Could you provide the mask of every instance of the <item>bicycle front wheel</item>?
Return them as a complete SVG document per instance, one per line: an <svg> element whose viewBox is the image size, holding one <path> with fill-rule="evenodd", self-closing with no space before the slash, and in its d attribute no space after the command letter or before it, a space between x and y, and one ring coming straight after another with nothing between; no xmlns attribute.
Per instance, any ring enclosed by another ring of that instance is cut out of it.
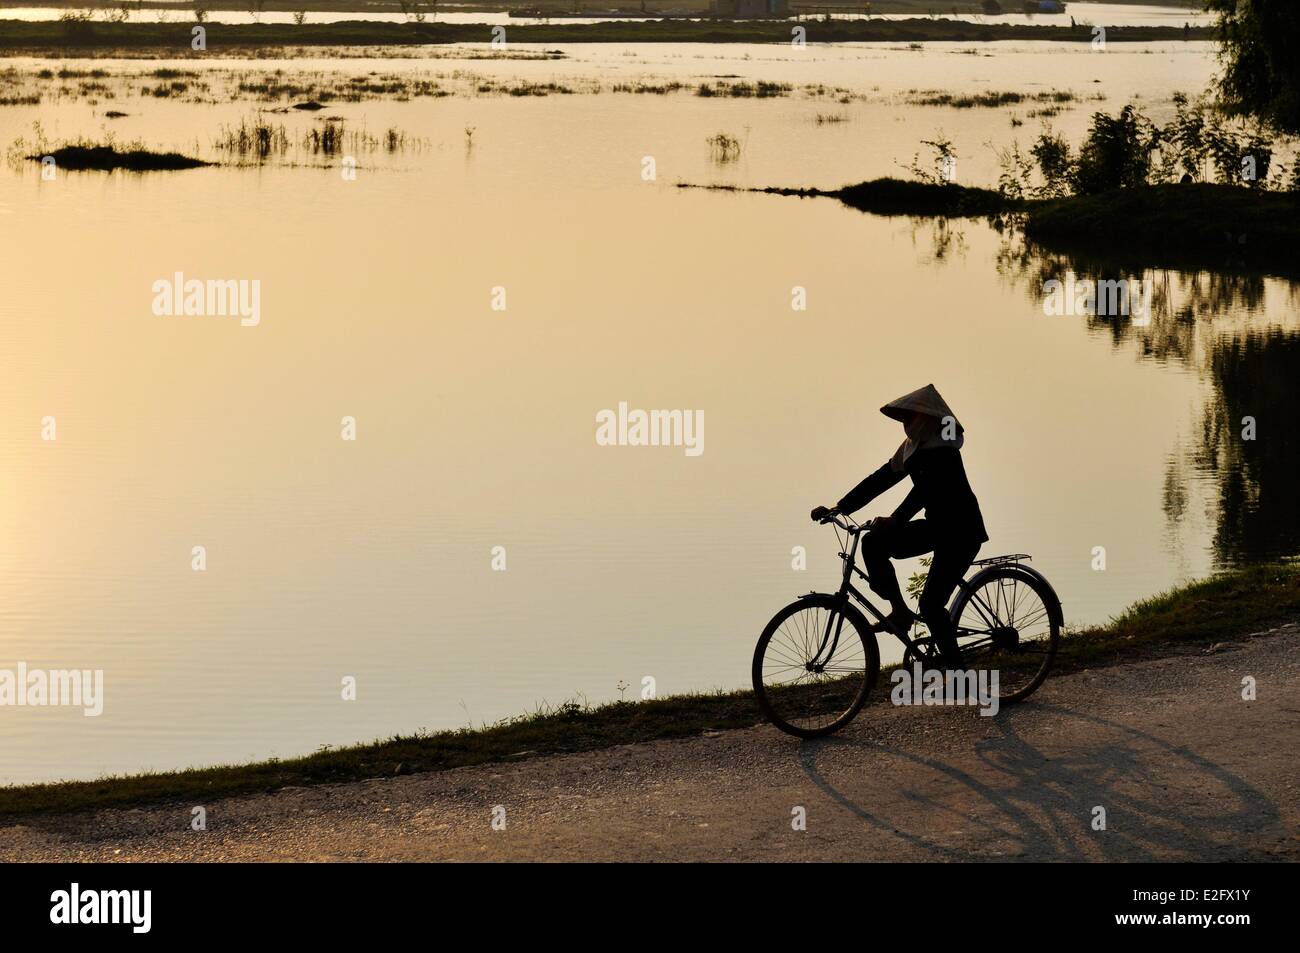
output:
<svg viewBox="0 0 1300 953"><path fill-rule="evenodd" d="M861 613L837 596L818 594L801 599L779 611L764 629L756 646L752 671L753 687L761 709L777 728L796 737L809 738L831 734L846 725L862 708L879 674L879 656L875 637Z"/></svg>

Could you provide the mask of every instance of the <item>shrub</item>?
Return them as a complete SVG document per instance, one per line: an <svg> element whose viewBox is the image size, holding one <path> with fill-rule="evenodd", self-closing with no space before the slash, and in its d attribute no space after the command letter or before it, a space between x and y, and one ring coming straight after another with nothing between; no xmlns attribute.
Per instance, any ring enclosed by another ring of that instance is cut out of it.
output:
<svg viewBox="0 0 1300 953"><path fill-rule="evenodd" d="M1158 134L1153 124L1131 104L1125 106L1115 118L1100 111L1094 114L1088 136L1080 150L1073 176L1075 191L1083 196L1121 188L1131 188L1147 184L1152 164L1152 153L1158 143Z"/></svg>

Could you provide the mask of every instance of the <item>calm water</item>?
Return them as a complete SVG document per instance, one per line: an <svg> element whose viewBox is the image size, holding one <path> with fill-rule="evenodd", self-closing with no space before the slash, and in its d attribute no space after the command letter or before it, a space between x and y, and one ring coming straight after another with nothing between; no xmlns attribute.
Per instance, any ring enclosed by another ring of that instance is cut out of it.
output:
<svg viewBox="0 0 1300 953"><path fill-rule="evenodd" d="M1011 12L996 16L945 14L948 19L964 19L984 23L1031 24L1065 26L1071 22L1112 26L1179 26L1185 23L1196 25L1209 23L1211 19L1197 3L1189 0L1185 9L1151 5L1078 2L1070 4L1064 14L1027 14ZM610 18L597 15L582 18L567 17L557 20L511 17L508 13L462 12L444 3L437 14L429 14L425 22L515 24L546 22L587 23L603 22ZM308 13L307 22L315 23L360 20L404 22L406 18L401 12L359 11L313 11ZM250 11L210 11L208 23L292 23L294 14L289 11L266 11L255 17ZM26 7L19 5L0 4L0 19L39 21L57 19L63 10L57 7ZM177 3L173 7L131 13L131 20L147 22L177 22L192 19L192 3ZM916 14L876 14L873 19L908 19ZM583 4L587 8L613 7L619 4L594 2ZM858 14L841 14L835 19L859 19ZM96 10L96 17L103 18L104 13Z"/></svg>
<svg viewBox="0 0 1300 953"><path fill-rule="evenodd" d="M329 105L353 129L405 131L408 147L359 151L357 178L300 149L262 168L225 167L145 176L59 173L53 182L21 160L0 173L0 219L9 238L0 310L8 372L0 384L0 666L103 668L107 699L99 719L68 709L0 709L3 779L16 782L289 755L390 734L489 721L578 695L601 702L652 675L659 694L747 685L752 644L765 619L796 594L835 585L835 539L805 517L885 460L901 437L879 405L934 381L967 427L966 462L998 552L1028 552L1057 586L1071 622L1099 622L1139 598L1219 567L1300 550L1300 514L1282 498L1297 464L1291 417L1300 355L1294 288L1278 280L1156 272L1158 310L1149 327L1043 314L1042 279L1056 267L977 221L944 226L863 215L832 201L675 189L676 182L832 186L898 171L937 129L958 143L958 181L988 185L998 174L989 144L1028 143L1038 126L1026 108L964 111L904 105L909 89L1067 89L1088 97L1051 121L1077 141L1093 108L1116 109L1135 95L1160 116L1174 91L1203 88L1214 65L1207 45L1120 47L1107 51L997 43L981 52L846 47L803 52L760 46L572 46L567 60L300 60L253 64L257 71L438 76L453 95ZM8 60L18 70L103 67L113 99L49 94L39 107L0 107L0 141L105 136L219 158L218 128L252 117L258 103L199 104L139 95L140 74L168 63ZM675 79L693 86L718 76L844 86L852 101L796 94L767 100L600 93L531 97L467 95L481 78L586 84ZM261 321L154 316L152 283L175 274L261 281ZM705 450L596 446L594 415L625 400L631 407L703 410ZM723 131L743 141L740 159L719 164L705 139ZM295 143L325 115L275 114ZM1243 414L1259 419L1256 444L1230 439ZM358 701L340 701L340 678L357 677ZM207 59L209 77L250 64ZM792 287L807 288L808 310L791 310ZM191 570L192 547L206 546L207 571ZM808 570L791 570L794 546L807 547ZM340 439L342 417L356 418L357 440ZM58 440L41 440L42 418L55 417ZM1107 571L1090 569L1095 546L1107 549ZM655 158L657 180L642 180L643 157ZM506 571L493 571L493 547L505 547Z"/></svg>

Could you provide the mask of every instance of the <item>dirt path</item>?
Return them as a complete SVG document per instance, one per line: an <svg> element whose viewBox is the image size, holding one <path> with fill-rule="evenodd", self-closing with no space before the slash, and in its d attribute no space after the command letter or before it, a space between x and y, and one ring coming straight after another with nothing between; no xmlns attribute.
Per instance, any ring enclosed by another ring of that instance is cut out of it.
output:
<svg viewBox="0 0 1300 953"><path fill-rule="evenodd" d="M690 860L972 860L1191 860L1300 859L1300 625L1224 649L1089 671L1048 681L1031 702L986 719L969 710L872 707L838 738L802 744L765 726L697 738L429 774L228 799L206 804L208 830L190 830L191 804L0 822L0 860ZM1242 701L1242 678L1257 679L1258 700ZM1091 829L1095 807L1106 809L1106 831ZM795 808L806 810L807 830L791 829ZM506 830L493 830L493 808L504 807Z"/></svg>

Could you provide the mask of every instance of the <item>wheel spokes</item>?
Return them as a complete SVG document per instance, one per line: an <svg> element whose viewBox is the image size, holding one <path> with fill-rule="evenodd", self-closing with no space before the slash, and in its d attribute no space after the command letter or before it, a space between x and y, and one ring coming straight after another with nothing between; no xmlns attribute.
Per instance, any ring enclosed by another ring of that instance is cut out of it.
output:
<svg viewBox="0 0 1300 953"><path fill-rule="evenodd" d="M988 580L970 593L963 603L960 617L957 621L957 634L963 657L974 666L999 670L1000 696L1014 694L1038 678L1050 664L1055 648L1054 634L1055 626L1050 609L1035 584L1016 576L1000 576Z"/></svg>
<svg viewBox="0 0 1300 953"><path fill-rule="evenodd" d="M763 651L759 672L764 697L780 721L801 730L819 730L836 722L850 709L861 691L869 663L862 639L854 623L840 612L834 612L822 606L806 606L794 611L777 625Z"/></svg>

